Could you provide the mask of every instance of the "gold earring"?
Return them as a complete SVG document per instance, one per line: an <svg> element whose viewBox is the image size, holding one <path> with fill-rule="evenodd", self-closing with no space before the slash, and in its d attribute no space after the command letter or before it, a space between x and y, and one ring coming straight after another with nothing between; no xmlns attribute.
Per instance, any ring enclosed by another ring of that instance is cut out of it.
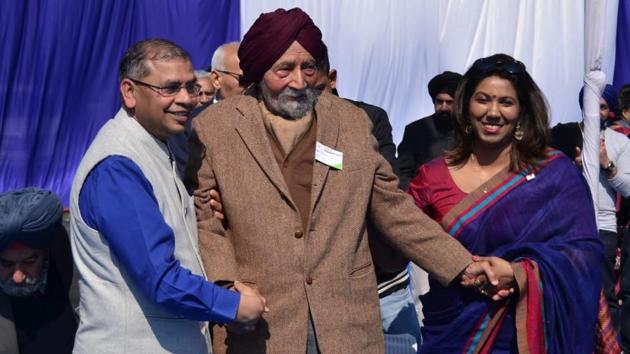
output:
<svg viewBox="0 0 630 354"><path fill-rule="evenodd" d="M469 123L468 125L466 125L464 129L466 134L468 135L472 135L472 127Z"/></svg>
<svg viewBox="0 0 630 354"><path fill-rule="evenodd" d="M520 141L522 140L524 136L524 132L520 123L521 122L518 122L514 130L514 131L513 135L515 140Z"/></svg>

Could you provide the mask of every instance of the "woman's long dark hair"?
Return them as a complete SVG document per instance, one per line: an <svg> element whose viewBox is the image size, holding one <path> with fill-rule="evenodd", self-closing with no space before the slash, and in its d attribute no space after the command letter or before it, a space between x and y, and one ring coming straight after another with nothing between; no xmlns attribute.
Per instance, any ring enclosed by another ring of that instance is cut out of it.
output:
<svg viewBox="0 0 630 354"><path fill-rule="evenodd" d="M549 116L546 101L543 94L526 70L524 65L507 54L496 54L489 57L478 59L466 72L455 94L454 115L454 131L456 139L456 144L454 148L446 153L446 160L449 166L458 166L464 164L471 154L475 140L475 134L466 129L471 125L469 115L469 104L472 96L480 82L487 77L494 76L507 80L511 82L517 94L520 106L519 122L523 132L523 138L519 141L513 138L510 160L510 169L513 173L545 157L545 152L550 140Z"/></svg>

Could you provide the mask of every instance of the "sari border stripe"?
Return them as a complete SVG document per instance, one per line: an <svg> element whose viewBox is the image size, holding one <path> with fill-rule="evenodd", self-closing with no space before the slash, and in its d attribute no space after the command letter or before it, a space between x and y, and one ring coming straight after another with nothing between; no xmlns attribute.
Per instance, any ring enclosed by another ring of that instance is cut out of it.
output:
<svg viewBox="0 0 630 354"><path fill-rule="evenodd" d="M513 178L499 186L493 192L488 194L486 198L481 200L478 204L473 206L456 220L455 223L448 228L448 233L455 237L457 237L465 225L476 218L473 218L478 215L483 211L497 202L500 197L504 195L518 185L525 181L524 177L520 175L513 176Z"/></svg>
<svg viewBox="0 0 630 354"><path fill-rule="evenodd" d="M463 353L472 354L481 354L488 353L492 348L497 336L506 317L507 317L510 301L506 299L506 301L498 305L487 302L487 306L492 306L492 309L487 309L477 322L470 334L463 351Z"/></svg>
<svg viewBox="0 0 630 354"><path fill-rule="evenodd" d="M487 325L490 320L491 316L487 309L477 322L465 347L464 348L463 353L469 354L473 354L476 347Z"/></svg>
<svg viewBox="0 0 630 354"><path fill-rule="evenodd" d="M529 353L529 347L527 337L527 323L526 318L528 310L528 292L520 290L515 312L515 321L517 345L519 353ZM522 271L525 275L525 279L527 279L527 273L525 264L524 259L520 258L514 261L518 261L518 265ZM527 285L525 282L525 289Z"/></svg>
<svg viewBox="0 0 630 354"><path fill-rule="evenodd" d="M487 338L485 339L482 347L479 351L479 354L486 354L491 353L492 349L493 349L493 345L504 323L507 316L508 311L507 302L501 309L500 314L494 317L497 318L494 325L492 325L492 330L488 334Z"/></svg>
<svg viewBox="0 0 630 354"><path fill-rule="evenodd" d="M534 354L543 354L547 353L547 344L546 331L544 319L544 307L542 283L537 265L532 261L524 258L523 265L527 274L527 308L526 321L527 341L529 349L529 353Z"/></svg>
<svg viewBox="0 0 630 354"><path fill-rule="evenodd" d="M442 222L443 227L452 236L457 238L465 226L477 218L484 211L499 201L504 196L519 185L528 180L529 175L537 172L550 162L558 157L562 156L561 152L557 150L548 150L546 153L546 159L540 161L516 173L509 173L505 170L501 172L470 194L461 203L462 207L455 206L445 217ZM489 193L484 193L481 187L490 185L493 186Z"/></svg>

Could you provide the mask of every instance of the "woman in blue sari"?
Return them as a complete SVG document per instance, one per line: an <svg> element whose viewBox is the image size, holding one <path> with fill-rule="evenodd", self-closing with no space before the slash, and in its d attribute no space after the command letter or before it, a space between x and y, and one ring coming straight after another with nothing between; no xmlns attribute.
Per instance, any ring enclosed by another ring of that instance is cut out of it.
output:
<svg viewBox="0 0 630 354"><path fill-rule="evenodd" d="M593 353L601 287L603 247L597 236L594 212L587 186L580 173L564 155L548 148L549 136L549 119L543 94L534 82L522 63L503 53L477 60L466 73L457 91L454 124L458 142L455 148L442 157L422 166L409 189L418 206L435 219L473 254L484 256L496 266L501 288L507 284L516 290L504 301L493 301L484 296L453 287L445 288L430 279L431 291L422 298L424 318L422 353ZM481 293L494 291L486 286Z"/></svg>

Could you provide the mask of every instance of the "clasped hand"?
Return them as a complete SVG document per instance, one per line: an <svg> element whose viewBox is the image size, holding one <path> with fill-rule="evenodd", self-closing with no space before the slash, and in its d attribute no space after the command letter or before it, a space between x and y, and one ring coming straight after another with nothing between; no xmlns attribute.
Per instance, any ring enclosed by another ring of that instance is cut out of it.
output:
<svg viewBox="0 0 630 354"><path fill-rule="evenodd" d="M255 287L246 285L243 283L236 281L232 290L239 292L241 296L235 321L227 325L227 327L231 332L238 333L246 333L254 330L257 322L259 321L263 313L267 313L269 309L266 304L266 300Z"/></svg>
<svg viewBox="0 0 630 354"><path fill-rule="evenodd" d="M461 279L461 286L472 288L478 292L491 298L495 301L499 301L508 297L515 292L516 283L514 273L510 263L498 257L491 256L487 257L473 256L473 263L469 264L462 274Z"/></svg>

